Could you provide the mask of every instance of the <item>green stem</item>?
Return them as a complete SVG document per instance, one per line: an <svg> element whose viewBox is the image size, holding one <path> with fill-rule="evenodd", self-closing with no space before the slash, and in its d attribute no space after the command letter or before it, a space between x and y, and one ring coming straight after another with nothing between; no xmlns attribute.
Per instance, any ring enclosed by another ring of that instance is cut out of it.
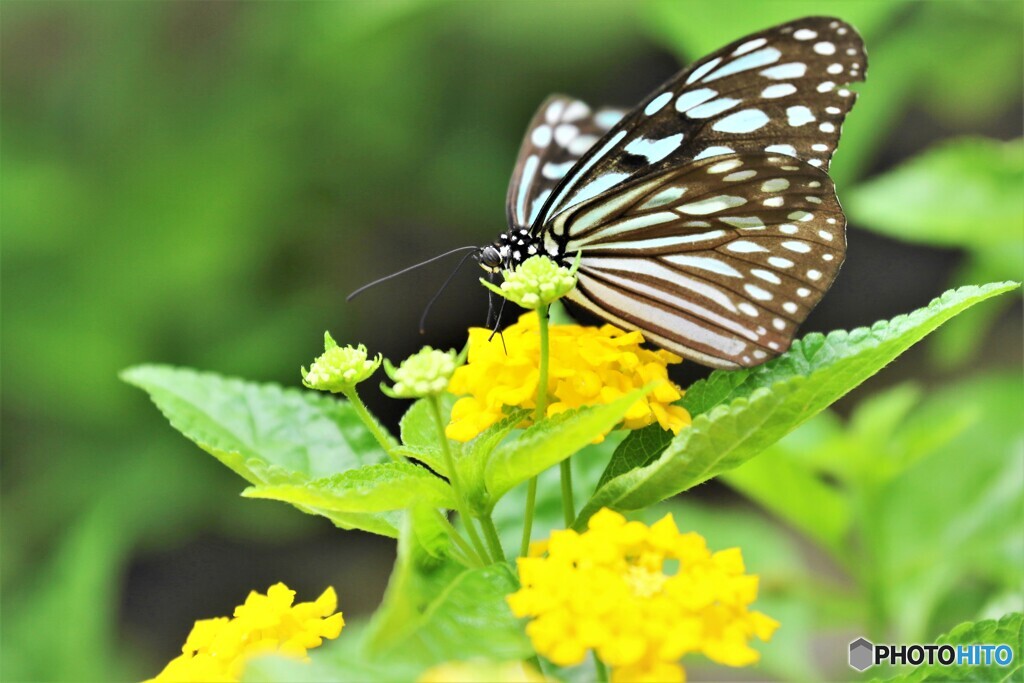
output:
<svg viewBox="0 0 1024 683"><path fill-rule="evenodd" d="M457 509L472 543L478 555L482 558L488 557L487 551L475 527L473 518L469 514L461 483L444 429L438 397L434 395L429 398L429 402L438 431L449 479L455 494Z"/></svg>
<svg viewBox="0 0 1024 683"><path fill-rule="evenodd" d="M488 514L480 518L481 525L483 529L492 556L496 561L500 562L505 560L505 555L495 526L491 515Z"/></svg>
<svg viewBox="0 0 1024 683"><path fill-rule="evenodd" d="M575 518L572 484L571 458L567 458L560 463L563 514L567 530L571 528Z"/></svg>
<svg viewBox="0 0 1024 683"><path fill-rule="evenodd" d="M480 567L485 566L486 562L477 553L475 549L471 546L451 523L445 514L439 511L436 511L439 518L453 542L466 558L470 564L474 564Z"/></svg>
<svg viewBox="0 0 1024 683"><path fill-rule="evenodd" d="M547 305L538 309L540 341L540 353L538 387L534 422L538 423L546 417L548 382L549 338L549 311Z"/></svg>
<svg viewBox="0 0 1024 683"><path fill-rule="evenodd" d="M608 683L609 679L607 669L604 663L600 659L594 651L593 656L597 676L597 680L601 683Z"/></svg>
<svg viewBox="0 0 1024 683"><path fill-rule="evenodd" d="M369 411L357 393L355 385L342 391L358 416L387 454L394 460L404 460L404 457L391 453L399 444L383 427Z"/></svg>
<svg viewBox="0 0 1024 683"><path fill-rule="evenodd" d="M534 421L535 425L545 419L547 406L549 343L549 306L545 305L537 310L539 320L540 350L538 385ZM532 533L532 527L537 488L537 476L529 480L524 522L523 533L520 551L520 556L527 556Z"/></svg>
<svg viewBox="0 0 1024 683"><path fill-rule="evenodd" d="M537 477L534 477L529 480L528 485L527 496L525 508L523 532L522 537L519 556L524 557L528 556L531 537L537 489Z"/></svg>

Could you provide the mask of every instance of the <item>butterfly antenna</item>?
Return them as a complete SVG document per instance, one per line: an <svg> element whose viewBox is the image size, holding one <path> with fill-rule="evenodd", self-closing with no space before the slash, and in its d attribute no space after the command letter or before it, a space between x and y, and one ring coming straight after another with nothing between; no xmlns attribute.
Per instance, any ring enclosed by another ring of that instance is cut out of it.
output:
<svg viewBox="0 0 1024 683"><path fill-rule="evenodd" d="M456 267L433 296L427 304L421 316L419 327L420 334L425 334L425 322L428 314L431 308L454 278L458 272L468 259L475 254L471 253L465 254ZM459 250L453 250L453 252L448 252L449 254Z"/></svg>
<svg viewBox="0 0 1024 683"><path fill-rule="evenodd" d="M479 251L480 248L476 246L467 246L458 248L449 251L403 269L378 279L360 287L346 297L346 301L350 301L366 290L379 284L446 257L459 252L468 250ZM463 261L471 254L467 254Z"/></svg>
<svg viewBox="0 0 1024 683"><path fill-rule="evenodd" d="M502 298L501 304L498 310L497 314L491 334L488 339L489 343L497 333L500 336L506 357L508 354L504 338L503 332L499 331L502 316L506 300L508 299Z"/></svg>

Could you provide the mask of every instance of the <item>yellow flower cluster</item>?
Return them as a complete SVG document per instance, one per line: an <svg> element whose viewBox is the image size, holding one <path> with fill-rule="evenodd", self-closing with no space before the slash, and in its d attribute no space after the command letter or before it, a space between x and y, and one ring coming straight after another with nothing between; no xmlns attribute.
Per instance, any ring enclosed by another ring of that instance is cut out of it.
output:
<svg viewBox="0 0 1024 683"><path fill-rule="evenodd" d="M625 417L622 426L627 429L636 429L657 422L664 428L677 432L690 423L690 416L684 408L671 404L682 397L682 391L668 379L667 365L682 362L678 356L663 350L652 351L640 347L644 340L640 332L625 332L608 324L600 328L575 325L553 325L550 330L548 393L550 404L546 407L548 416L583 406L609 403L637 388L657 382L652 392L635 403ZM504 331L504 344L497 338L489 340L492 331L481 328L470 329L468 363L456 369L447 389L452 393L464 396L454 404L446 435L458 441L468 441L505 416L505 410L511 407L534 408L539 380L540 339L538 314L529 312Z"/></svg>
<svg viewBox="0 0 1024 683"><path fill-rule="evenodd" d="M266 595L252 591L243 604L235 608L233 618L221 617L196 621L182 649L182 654L174 659L151 681L180 682L233 682L239 680L246 661L254 655L281 654L304 659L307 650L319 646L324 640L337 638L344 625L343 614L336 613L337 599L334 589L329 587L316 601L293 604L295 593L281 582L269 587Z"/></svg>
<svg viewBox="0 0 1024 683"><path fill-rule="evenodd" d="M747 642L753 637L768 641L779 623L764 614L747 609L757 595L758 576L746 574L739 548L711 553L700 534L679 532L670 514L651 526L631 521L605 508L591 518L587 532L557 531L552 533L545 557L521 558L517 561L522 588L507 599L515 616L533 618L525 629L537 651L556 664L566 666L581 663L590 649L612 669L612 681L684 681L685 673L677 660L689 653L701 652L714 662L741 667L758 661L759 655ZM679 565L672 574L667 565Z"/></svg>

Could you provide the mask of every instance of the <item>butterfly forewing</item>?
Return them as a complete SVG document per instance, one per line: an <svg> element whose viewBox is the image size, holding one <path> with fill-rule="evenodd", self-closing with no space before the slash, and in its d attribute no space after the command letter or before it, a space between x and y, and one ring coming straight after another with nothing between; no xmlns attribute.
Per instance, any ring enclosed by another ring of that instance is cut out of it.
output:
<svg viewBox="0 0 1024 683"><path fill-rule="evenodd" d="M553 95L543 103L531 121L521 147L509 186L506 205L509 226L513 228L528 228L533 222L554 188L592 145L623 117L624 111L608 108L594 110L581 100L562 95Z"/></svg>
<svg viewBox="0 0 1024 683"><path fill-rule="evenodd" d="M763 152L790 155L826 170L839 139L842 123L856 96L845 84L863 80L867 62L862 42L856 31L846 23L831 17L808 17L744 37L693 64L657 90L617 124L583 156L546 201L534 225L538 230L560 212L634 178L691 161L728 153Z"/></svg>
<svg viewBox="0 0 1024 683"><path fill-rule="evenodd" d="M820 169L786 155L761 152L715 156L626 182L557 216L547 233L548 247L568 256L581 252L578 287L568 296L571 301L605 319L631 329L638 329L657 345L704 364L726 368L756 365L787 350L798 327L831 284L845 255L845 220L829 177Z"/></svg>

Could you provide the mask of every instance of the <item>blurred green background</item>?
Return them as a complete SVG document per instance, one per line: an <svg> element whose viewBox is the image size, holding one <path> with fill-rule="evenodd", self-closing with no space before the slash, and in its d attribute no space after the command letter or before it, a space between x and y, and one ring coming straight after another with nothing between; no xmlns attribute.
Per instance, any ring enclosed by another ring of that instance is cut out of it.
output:
<svg viewBox="0 0 1024 683"><path fill-rule="evenodd" d="M194 619L228 613L250 591L283 579L308 599L333 583L349 618L368 613L380 599L393 555L392 543L302 516L287 506L238 498L243 482L172 431L143 395L118 381L118 370L143 361L182 364L260 380L298 385L298 367L319 352L323 330L399 359L424 343L454 347L484 315L486 298L468 268L432 313L425 338L415 332L421 308L452 265L431 267L345 303L344 294L369 280L454 246L489 243L503 227L505 186L523 129L537 104L550 92L567 92L599 104L635 103L685 63L752 30L824 10L819 2L489 2L412 0L272 3L166 2L162 3L6 1L0 6L2 291L2 680L130 680L152 674L176 653ZM782 539L747 560L771 562L766 598L789 629L785 653L767 671L781 679L845 674L845 642L866 630L929 639L960 621L1020 608L1024 571L1020 306L1009 296L955 322L785 442L772 457L815 463L827 481L844 481L836 461L920 455L892 475L906 485L886 494L885 557L858 556L862 577L813 543L814 532L765 503L751 477L704 487L686 503L715 546ZM868 81L847 124L832 173L851 218L848 262L804 331L850 328L914 309L953 284L1020 278L1024 269L1024 151L1021 146L1022 6L1021 2L848 2L826 7L862 30L870 57ZM885 606L860 618L858 590L883 575L891 579ZM393 424L403 407L370 392L367 402ZM819 600L801 589L805 575L829 587L837 601Z"/></svg>

